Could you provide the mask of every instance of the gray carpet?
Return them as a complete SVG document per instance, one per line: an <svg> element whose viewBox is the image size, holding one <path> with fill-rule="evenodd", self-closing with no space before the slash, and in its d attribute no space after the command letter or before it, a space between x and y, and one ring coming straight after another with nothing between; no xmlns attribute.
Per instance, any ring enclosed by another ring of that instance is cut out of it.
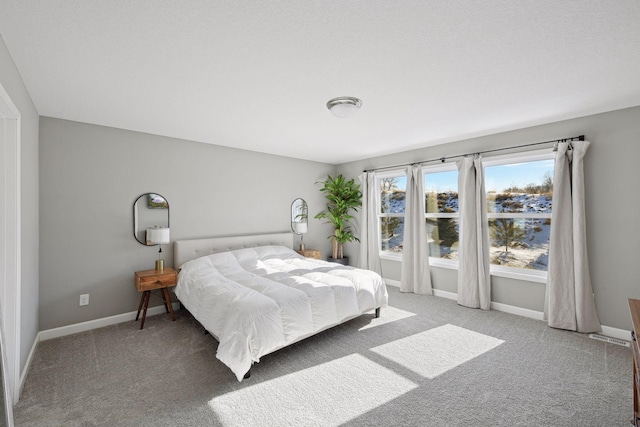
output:
<svg viewBox="0 0 640 427"><path fill-rule="evenodd" d="M130 322L43 342L38 346L21 398L14 412L16 426L338 426L628 426L632 417L632 360L631 349L594 340L580 334L551 329L541 322L495 311L487 312L459 307L453 300L402 293L390 286L390 308L383 310L380 320L369 314L264 357L252 370L251 378L239 383L229 369L215 358L216 342L184 311L177 312L176 323L161 315L147 318L144 330L139 331L139 323Z"/></svg>

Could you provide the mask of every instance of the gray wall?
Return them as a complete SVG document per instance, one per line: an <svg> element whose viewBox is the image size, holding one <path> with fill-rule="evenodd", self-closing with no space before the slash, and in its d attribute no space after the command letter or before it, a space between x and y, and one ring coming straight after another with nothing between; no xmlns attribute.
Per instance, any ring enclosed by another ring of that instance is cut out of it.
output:
<svg viewBox="0 0 640 427"><path fill-rule="evenodd" d="M39 168L38 149L39 139L38 114L19 73L2 39L0 37L0 82L21 114L20 141L20 176L21 228L20 232L21 246L21 278L20 337L20 370L24 369L28 355L35 341L38 331L38 313L37 309L39 302L39 260L38 256L39 236L39 210L38 206L39 202Z"/></svg>
<svg viewBox="0 0 640 427"><path fill-rule="evenodd" d="M133 283L134 271L153 269L158 248L142 246L133 237L132 203L142 193L155 192L164 196L170 204L171 240L191 238L286 231L290 229L290 205L294 198L301 197L308 201L310 217L323 209L324 202L316 182L335 170L335 166L283 157L51 118L40 117L41 252L40 330L136 311L139 297ZM326 238L332 231L317 220L311 220L305 246L328 252L329 244ZM173 266L171 246L163 249L166 266ZM79 307L79 294L90 293L90 305Z"/></svg>
<svg viewBox="0 0 640 427"><path fill-rule="evenodd" d="M629 330L631 326L627 298L640 298L640 263L638 259L638 247L640 240L640 227L637 219L640 208L640 168L637 163L640 156L640 107L627 109L477 138L339 165L338 172L353 178L366 169L416 162L436 158L567 137L584 134L592 143L585 157L585 171L587 227L591 273L597 308L602 325ZM492 301L539 311L543 310L545 285L492 276ZM432 268L433 288L457 293L457 271ZM395 261L383 261L383 274L390 279L400 280L400 263ZM356 245L346 249L354 254L358 253Z"/></svg>
<svg viewBox="0 0 640 427"><path fill-rule="evenodd" d="M322 210L324 202L315 182L334 172L354 177L366 169L584 134L593 142L586 157L587 214L591 269L597 307L603 326L630 329L626 298L640 298L640 264L635 259L635 248L640 235L635 217L640 209L640 199L634 186L640 181L640 169L633 164L640 153L640 107L627 109L345 164L336 167L329 165L49 118L41 118L40 186L41 256L40 330L132 311L137 307L138 295L132 283L133 271L152 268L157 250L139 245L132 236L132 203L140 193L157 192L167 197L171 206L172 239L281 231L289 228L289 206L294 197L304 197L310 205L310 217ZM544 284L493 277L492 301L542 311ZM308 248L317 248L328 254L330 229L311 219L310 233L304 238ZM434 288L455 292L457 276L455 271L433 268ZM399 280L400 267L397 262L383 261L383 272L387 278ZM90 306L78 307L80 293L91 293ZM356 243L346 247L347 255L356 257L358 252ZM171 266L171 249L165 251L165 258Z"/></svg>

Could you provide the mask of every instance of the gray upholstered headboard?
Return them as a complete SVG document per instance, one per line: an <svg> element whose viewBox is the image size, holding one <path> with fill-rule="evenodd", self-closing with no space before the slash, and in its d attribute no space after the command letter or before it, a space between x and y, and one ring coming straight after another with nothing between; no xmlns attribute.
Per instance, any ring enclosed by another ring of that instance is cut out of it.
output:
<svg viewBox="0 0 640 427"><path fill-rule="evenodd" d="M178 240L174 242L174 265L177 270L187 261L200 257L220 252L258 246L279 245L293 248L293 233L289 232L283 232L281 233L220 237L185 240Z"/></svg>

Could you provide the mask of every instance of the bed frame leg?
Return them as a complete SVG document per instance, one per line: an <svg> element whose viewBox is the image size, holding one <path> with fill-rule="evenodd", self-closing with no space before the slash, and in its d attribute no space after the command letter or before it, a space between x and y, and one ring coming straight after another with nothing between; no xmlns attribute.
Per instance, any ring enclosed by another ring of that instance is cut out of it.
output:
<svg viewBox="0 0 640 427"><path fill-rule="evenodd" d="M247 379L250 378L251 372L250 368L245 374L243 378L243 379Z"/></svg>
<svg viewBox="0 0 640 427"><path fill-rule="evenodd" d="M375 309L375 318L379 318L380 317L381 309L380 307L379 307Z"/></svg>

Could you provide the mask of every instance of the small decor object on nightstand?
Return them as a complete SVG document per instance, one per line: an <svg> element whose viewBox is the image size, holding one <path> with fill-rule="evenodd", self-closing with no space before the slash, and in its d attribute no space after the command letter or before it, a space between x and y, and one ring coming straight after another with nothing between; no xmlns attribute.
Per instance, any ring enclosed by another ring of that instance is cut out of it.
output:
<svg viewBox="0 0 640 427"><path fill-rule="evenodd" d="M296 252L305 257L310 258L316 259L320 259L322 258L321 253L321 251L312 249L303 249L296 251Z"/></svg>
<svg viewBox="0 0 640 427"><path fill-rule="evenodd" d="M174 268L166 267L162 271L154 270L139 271L135 273L135 284L138 291L143 293L139 304L136 318L136 322L140 315L140 311L143 310L143 314L140 329L143 329L150 298L152 290L159 290L165 306L166 312L170 314L172 321L175 321L175 317L168 288L176 285L177 281L177 272Z"/></svg>

